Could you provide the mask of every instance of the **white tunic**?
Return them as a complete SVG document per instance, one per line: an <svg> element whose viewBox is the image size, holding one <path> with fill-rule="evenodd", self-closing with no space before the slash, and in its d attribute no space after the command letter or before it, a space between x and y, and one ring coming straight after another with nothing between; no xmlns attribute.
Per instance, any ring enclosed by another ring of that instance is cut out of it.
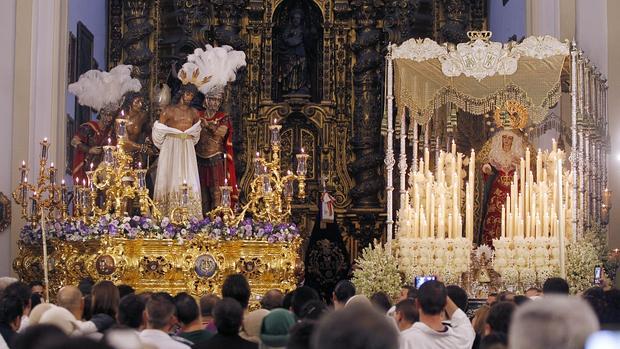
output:
<svg viewBox="0 0 620 349"><path fill-rule="evenodd" d="M185 180L189 186L190 194L189 213L190 217L202 218L201 199L200 193L201 191L195 150L194 146L200 138L201 126L199 121L184 132L165 125L155 120L152 132L153 143L160 149L158 162L154 194L154 199L162 213L166 217L170 217L172 209L179 207L180 199L180 188Z"/></svg>

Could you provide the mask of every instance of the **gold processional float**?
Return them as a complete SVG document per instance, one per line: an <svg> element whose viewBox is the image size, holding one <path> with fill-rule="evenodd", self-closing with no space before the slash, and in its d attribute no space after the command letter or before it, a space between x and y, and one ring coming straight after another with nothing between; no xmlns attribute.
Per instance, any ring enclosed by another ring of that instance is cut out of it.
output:
<svg viewBox="0 0 620 349"><path fill-rule="evenodd" d="M298 229L290 220L295 180L298 188L298 197L304 198L308 153L296 154L297 164L296 173L280 174L280 126L275 122L269 126L271 137L271 153L265 159L257 152L254 162L255 173L246 204L236 210L231 207L231 186L221 186L222 204L201 219L188 216L192 193L187 183L180 186L178 193L178 206L169 217L162 217L156 203L149 197L146 185L146 170L139 164L135 169L132 157L124 149L127 119L117 119L117 147L110 140L104 150L102 163L86 172L87 178L75 179L73 200L63 179L58 186L58 170L52 162L48 167L49 142L45 138L41 143L38 180L35 184L28 181L28 167L24 161L19 169L22 180L13 194L14 201L21 206L21 215L27 222L20 234L19 253L13 264L14 269L24 281L43 279L52 293L65 285L75 285L83 278L90 277L95 281L110 280L117 284L129 284L138 291L165 291L173 294L185 291L197 296L207 293L219 293L225 276L240 272L248 278L252 291L252 299L256 300L269 289L277 288L286 291L295 287L303 269L299 252L301 241ZM131 208L139 208L140 215L130 216ZM73 213L68 213L72 201Z"/></svg>

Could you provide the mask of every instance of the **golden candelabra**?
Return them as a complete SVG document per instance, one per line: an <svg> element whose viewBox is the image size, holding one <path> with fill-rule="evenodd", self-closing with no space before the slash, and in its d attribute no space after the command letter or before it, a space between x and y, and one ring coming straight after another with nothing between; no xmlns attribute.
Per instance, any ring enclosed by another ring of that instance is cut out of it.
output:
<svg viewBox="0 0 620 349"><path fill-rule="evenodd" d="M280 134L281 126L274 120L270 126L269 124L271 151L267 157L261 157L260 151L256 153L254 160L254 177L250 184L250 191L248 195L248 201L237 213L231 207L231 196L232 188L227 181L220 188L222 195L221 205L208 214L213 217L221 214L225 223L230 226L236 226L245 218L246 214L251 214L254 220L270 222L286 222L290 218L292 201L294 196L294 181L298 182L298 191L297 196L302 200L305 196L305 176L307 172L307 163L309 155L301 147L301 153L296 155L297 165L295 174L289 170L286 174L282 174L280 162Z"/></svg>
<svg viewBox="0 0 620 349"><path fill-rule="evenodd" d="M90 163L90 170L86 172L87 178L83 179L81 184L76 178L75 186L74 215L86 221L95 219L109 213L113 213L117 217L125 216L131 207L133 200L138 199L141 214L151 216L157 220L161 219L161 215L155 204L149 195L146 185L146 171L139 162L135 169L132 156L124 150L127 137L126 124L128 120L120 118L116 120L117 126L117 145L112 145L111 139L108 139L108 145L103 147L103 161L95 169L94 164Z"/></svg>
<svg viewBox="0 0 620 349"><path fill-rule="evenodd" d="M57 180L58 171L52 162L48 168L47 164L50 145L46 137L40 142L41 148L41 153L39 161L39 174L36 182L30 183L28 179L29 169L24 160L19 168L20 174L20 183L12 194L13 198L17 204L21 206L21 217L33 225L36 225L42 218L43 212L47 212L46 219L67 218L67 189L64 179L59 186Z"/></svg>

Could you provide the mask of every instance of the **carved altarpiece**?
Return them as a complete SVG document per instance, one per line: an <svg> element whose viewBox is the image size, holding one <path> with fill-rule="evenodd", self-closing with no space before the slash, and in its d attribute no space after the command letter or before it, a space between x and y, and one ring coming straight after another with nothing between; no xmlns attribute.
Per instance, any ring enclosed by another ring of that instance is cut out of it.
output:
<svg viewBox="0 0 620 349"><path fill-rule="evenodd" d="M467 30L483 29L486 24L486 1L411 0L109 0L109 67L124 63L136 65L145 90L151 96L156 85L170 80L172 66L180 67L188 53L206 44L231 46L246 53L247 67L238 73L236 82L228 86L223 107L232 117L234 130L233 141L236 169L242 191L247 190L253 170L252 161L254 154L268 149L268 125L275 117L282 126L283 166L287 167L302 147L310 154L306 200L294 202L294 219L304 225L315 219L321 178L327 178L327 188L334 197L338 221L352 258L374 239L385 236L384 146L381 130L384 108L383 103L385 54L388 43L400 43L411 37L432 37L438 40L460 41ZM308 89L282 91L283 72L292 71L283 67L285 60L298 70L288 79ZM432 130L429 139L444 141L445 132Z"/></svg>

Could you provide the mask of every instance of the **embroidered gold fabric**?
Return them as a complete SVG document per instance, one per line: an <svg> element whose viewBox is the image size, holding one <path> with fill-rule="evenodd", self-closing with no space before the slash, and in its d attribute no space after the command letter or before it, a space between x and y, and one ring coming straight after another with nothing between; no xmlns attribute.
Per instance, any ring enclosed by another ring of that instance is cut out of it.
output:
<svg viewBox="0 0 620 349"><path fill-rule="evenodd" d="M478 115L485 114L493 111L497 105L503 104L508 100L515 100L528 108L531 124L538 124L544 119L549 108L557 102L561 94L560 85L560 76L563 64L567 56L563 55L556 55L540 59L526 56L519 59L517 71L511 75L495 75L479 80L462 75L457 77L448 77L443 74L440 59L432 59L419 62L410 59L398 58L394 60L394 76L395 84L394 93L399 111L406 107L410 111L410 115L420 124L425 124L439 108L449 102L466 112Z"/></svg>

